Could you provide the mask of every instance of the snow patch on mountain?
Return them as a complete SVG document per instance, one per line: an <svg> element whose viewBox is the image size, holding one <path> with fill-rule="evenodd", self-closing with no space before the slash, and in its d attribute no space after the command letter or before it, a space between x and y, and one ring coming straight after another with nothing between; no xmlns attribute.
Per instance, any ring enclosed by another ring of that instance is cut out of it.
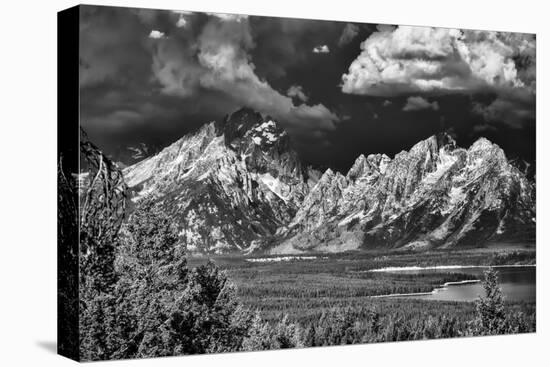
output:
<svg viewBox="0 0 550 367"><path fill-rule="evenodd" d="M260 181L266 185L271 191L284 201L286 202L289 199L283 195L283 185L279 180L275 178L269 173L264 173L266 174L261 174L259 175Z"/></svg>
<svg viewBox="0 0 550 367"><path fill-rule="evenodd" d="M453 154L449 154L443 147L439 151L439 159L435 170L427 175L424 179L425 184L432 185L438 181L453 165L457 161L457 157Z"/></svg>
<svg viewBox="0 0 550 367"><path fill-rule="evenodd" d="M220 122L212 122L183 137L158 153L122 170L134 202L147 198L155 200L172 216L179 227L182 241L191 252L216 253L235 252L244 253L267 252L282 254L298 254L310 251L337 252L377 246L419 249L482 244L489 239L504 238L520 233L534 233L535 219L534 186L521 171L511 165L500 148L485 139L480 139L467 149L459 148L451 137L445 134L435 135L417 143L408 151L403 151L391 158L383 154L360 155L345 175L329 169L323 172L303 165L291 144L290 138L277 122L248 109L240 109Z"/></svg>

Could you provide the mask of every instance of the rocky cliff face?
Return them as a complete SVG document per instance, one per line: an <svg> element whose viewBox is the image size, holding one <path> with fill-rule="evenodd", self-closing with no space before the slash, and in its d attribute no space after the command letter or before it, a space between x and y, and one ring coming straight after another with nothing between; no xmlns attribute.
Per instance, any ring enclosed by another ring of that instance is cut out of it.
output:
<svg viewBox="0 0 550 367"><path fill-rule="evenodd" d="M485 139L480 139L468 149L459 148L451 137L445 134L433 136L398 154L392 159L383 154L360 155L345 176L329 169L322 173L303 165L291 145L290 137L274 120L247 109L241 109L218 123L213 122L179 140L156 155L125 169L124 173L128 186L132 188L134 203L147 199L157 200L171 214L180 227L182 239L190 251L207 252L240 252L263 251L275 253L290 253L312 251L339 251L380 246L391 247L425 248L481 245L489 240L533 240L535 228L535 187L522 172L509 162L500 148Z"/></svg>
<svg viewBox="0 0 550 367"><path fill-rule="evenodd" d="M156 155L123 170L127 184L132 190L132 202L137 203L146 199L158 201L180 226L182 239L190 251L214 253L244 251L265 247L264 244L293 218L300 204L314 182L315 175L311 174L302 165L295 151L291 149L288 135L271 118L266 118L248 109L242 109L225 118L221 123L212 122L202 127L199 131L183 137Z"/></svg>
<svg viewBox="0 0 550 367"><path fill-rule="evenodd" d="M286 231L286 239L272 252L337 251L377 246L392 247L424 248L480 245L489 240L533 240L535 228L535 186L516 168L508 162L502 149L482 137L468 149L458 148L451 137L445 134L431 137L415 145L410 151L397 154L392 160L382 155L360 156L345 177L329 180L330 184L325 186L322 180L314 187ZM329 196L330 210L326 210L328 201L318 191L336 193Z"/></svg>

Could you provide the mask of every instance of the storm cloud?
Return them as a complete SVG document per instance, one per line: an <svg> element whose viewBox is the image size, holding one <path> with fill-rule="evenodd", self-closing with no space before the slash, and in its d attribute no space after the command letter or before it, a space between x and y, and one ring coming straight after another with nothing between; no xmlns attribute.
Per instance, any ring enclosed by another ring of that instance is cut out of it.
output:
<svg viewBox="0 0 550 367"><path fill-rule="evenodd" d="M144 154L151 154L208 122L220 119L244 105L277 119L288 131L298 152L306 162L346 172L359 154L382 153L392 155L441 130L454 131L460 145L467 145L480 136L485 136L504 148L508 156L534 161L536 66L535 36L526 34L367 24L213 13L90 6L81 6L80 79L81 123L93 140L115 159L128 164L137 160L134 147L147 147Z"/></svg>

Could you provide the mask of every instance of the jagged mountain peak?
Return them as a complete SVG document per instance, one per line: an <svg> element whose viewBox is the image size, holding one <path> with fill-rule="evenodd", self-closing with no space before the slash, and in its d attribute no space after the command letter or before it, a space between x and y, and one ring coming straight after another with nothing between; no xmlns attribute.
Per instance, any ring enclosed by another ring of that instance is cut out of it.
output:
<svg viewBox="0 0 550 367"><path fill-rule="evenodd" d="M130 188L135 187L154 181L154 187L164 183L164 178L169 177L179 177L191 173L191 168L196 168L202 166L196 162L206 161L215 156L219 156L223 154L222 150L216 149L216 144L212 144L216 138L216 122L211 122L202 126L195 131L185 135L156 154L145 159L131 166L125 168L123 172L126 182ZM200 170L194 170L195 175Z"/></svg>
<svg viewBox="0 0 550 367"><path fill-rule="evenodd" d="M290 222L307 192L315 183L319 175L316 171L302 165L297 154L291 147L288 133L273 119L262 115L248 108L243 108L225 117L222 121L207 123L195 131L184 136L157 154L125 169L124 176L131 190L130 197L134 204L145 198L151 198L160 204L174 219L181 231L180 235L190 251L205 252L225 252L240 251L251 246L257 246L268 237L274 235L277 229Z"/></svg>
<svg viewBox="0 0 550 367"><path fill-rule="evenodd" d="M320 179L328 179L333 178L335 174L333 170L331 168L327 168L323 175L324 176Z"/></svg>
<svg viewBox="0 0 550 367"><path fill-rule="evenodd" d="M491 142L491 141L484 137L480 137L470 146L469 150L473 152L496 152L500 154L502 151L502 155L504 155L504 151L496 144Z"/></svg>
<svg viewBox="0 0 550 367"><path fill-rule="evenodd" d="M487 168L494 164L499 167L504 171L509 171L516 167L510 164L502 148L497 145L486 138L481 137L472 144L468 150L468 155L472 164L480 165L484 161Z"/></svg>
<svg viewBox="0 0 550 367"><path fill-rule="evenodd" d="M240 153L247 154L251 153L254 149L258 148L263 151L277 151L279 154L292 149L291 146L290 137L283 127L276 120L269 116L263 117L262 114L248 107L244 107L228 115L216 125L218 135L223 135L226 146Z"/></svg>
<svg viewBox="0 0 550 367"><path fill-rule="evenodd" d="M290 137L276 120L248 108L243 108L227 116L221 122L210 122L181 138L155 155L123 170L125 180L132 191L133 201L148 197L158 201L179 225L183 239L190 251L207 252L242 252L264 250L279 252L308 251L342 251L371 246L380 246L424 248L479 244L487 240L518 233L523 237L533 234L535 212L534 203L535 187L528 182L523 173L510 164L501 148L482 137L467 149L460 148L449 134L432 135L391 159L385 154L360 154L345 176L333 169L319 170L304 166L290 144Z"/></svg>
<svg viewBox="0 0 550 367"><path fill-rule="evenodd" d="M327 186L336 185L340 186L345 185L347 184L347 180L345 176L343 176L340 172L332 170L331 168L327 168L317 183L317 185L322 186Z"/></svg>
<svg viewBox="0 0 550 367"><path fill-rule="evenodd" d="M343 186L332 171L327 171L307 197L288 230L287 238L272 252L279 253L292 249L300 251L341 251L373 246L423 248L461 246L481 246L487 241L505 238L528 240L533 239L535 219L534 188L520 171L512 167L499 146L481 138L468 149L457 147L455 140L449 134L437 134L417 143L410 150L399 153L392 160L384 155L359 155L346 177L346 181Z"/></svg>
<svg viewBox="0 0 550 367"><path fill-rule="evenodd" d="M445 132L441 132L435 135L435 136L438 146L441 147L445 146L451 148L456 148L457 144L455 140L449 133Z"/></svg>
<svg viewBox="0 0 550 367"><path fill-rule="evenodd" d="M488 139L484 137L480 137L472 144L471 148L474 149L479 149L490 148L497 144L494 144Z"/></svg>
<svg viewBox="0 0 550 367"><path fill-rule="evenodd" d="M371 175L374 173L382 173L386 170L387 164L392 160L385 154L370 154L366 157L361 153L348 172L346 176L350 181L355 181L362 177Z"/></svg>
<svg viewBox="0 0 550 367"><path fill-rule="evenodd" d="M266 148L273 147L283 140L287 140L288 136L286 132L277 122L270 118L266 118L263 122L255 124L249 131L245 136L249 136L252 140L254 144ZM286 149L289 146L285 146Z"/></svg>
<svg viewBox="0 0 550 367"><path fill-rule="evenodd" d="M364 173L367 163L367 158L362 154L360 154L357 158L352 166L349 170L346 176L347 176L348 179L354 180L356 179Z"/></svg>
<svg viewBox="0 0 550 367"><path fill-rule="evenodd" d="M452 150L456 148L456 142L446 131L441 133L435 134L425 139L420 141L413 146L409 151L409 153L429 153L436 154L439 150L443 148L447 150Z"/></svg>
<svg viewBox="0 0 550 367"><path fill-rule="evenodd" d="M244 107L226 116L217 126L219 133L224 135L225 143L229 146L235 140L241 138L255 125L262 122L263 118L261 114L247 107Z"/></svg>

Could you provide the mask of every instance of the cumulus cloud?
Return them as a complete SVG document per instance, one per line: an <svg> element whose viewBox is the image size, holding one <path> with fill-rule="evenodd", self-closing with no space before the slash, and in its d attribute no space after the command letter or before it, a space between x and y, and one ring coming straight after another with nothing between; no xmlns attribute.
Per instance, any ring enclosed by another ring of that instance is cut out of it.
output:
<svg viewBox="0 0 550 367"><path fill-rule="evenodd" d="M173 47L176 40L170 40L159 45L153 57L152 68L153 74L155 78L161 85L161 90L164 94L183 97L189 97L194 95L199 85L199 79L200 75L203 71L202 67L192 60L193 55L189 49Z"/></svg>
<svg viewBox="0 0 550 367"><path fill-rule="evenodd" d="M303 90L302 86L296 85L292 85L287 91L287 96L296 98L305 103L308 99Z"/></svg>
<svg viewBox="0 0 550 367"><path fill-rule="evenodd" d="M154 56L153 71L157 80L162 86L162 91L167 94L183 97L189 97L195 94L199 89L213 91L226 95L238 106L247 106L280 119L282 123L286 123L289 130L309 128L330 130L335 128L334 123L339 120L337 116L321 104L311 106L304 104L294 105L291 95L284 96L272 88L267 81L260 79L255 72L255 67L248 52L255 47L247 18L233 18L221 17L217 14L209 19L199 30L199 36L191 40L180 37L172 37L159 45ZM305 102L307 98L301 88L292 88L300 102Z"/></svg>
<svg viewBox="0 0 550 367"><path fill-rule="evenodd" d="M431 102L431 103L425 99L419 96L413 96L408 98L406 103L404 107L403 106L403 111L416 111L426 109L432 109L435 111L439 110L439 106L437 101Z"/></svg>
<svg viewBox="0 0 550 367"><path fill-rule="evenodd" d="M509 104L526 99L535 101L535 35L425 27L400 26L396 27L380 27L361 44L361 53L351 64L347 73L342 76L342 91L346 93L377 96L390 96L416 94L433 95L455 93L495 93L498 99L484 109L477 107L476 110L488 118L511 118L504 115L505 111L510 110ZM516 116L520 119L529 114L525 111ZM518 121L507 121L511 126Z"/></svg>
<svg viewBox="0 0 550 367"><path fill-rule="evenodd" d="M165 35L166 34L162 32L157 30L152 30L149 35L149 38L156 39L160 39L164 37Z"/></svg>
<svg viewBox="0 0 550 367"><path fill-rule="evenodd" d="M314 53L329 53L330 51L329 47L326 45L319 45L315 47L314 47L312 51Z"/></svg>
<svg viewBox="0 0 550 367"><path fill-rule="evenodd" d="M338 47L342 47L346 45L352 41L358 34L359 32L359 28L360 27L355 24L349 23L347 23L343 30L341 35L338 41Z"/></svg>
<svg viewBox="0 0 550 367"><path fill-rule="evenodd" d="M513 57L523 48L534 47L534 41L507 38L496 32L470 31L440 28L401 26L393 30L386 29L374 33L361 44L362 53L350 65L348 73L343 75L343 91L347 93L383 96L419 92L451 92L464 91L469 92L503 87L516 88L525 87L529 81L521 80Z"/></svg>
<svg viewBox="0 0 550 367"><path fill-rule="evenodd" d="M494 101L486 105L477 102L473 103L472 112L481 115L485 121L495 123L503 123L512 128L521 128L528 122L534 123L536 116L535 101L528 98L523 98L519 99L508 95L498 96Z"/></svg>

